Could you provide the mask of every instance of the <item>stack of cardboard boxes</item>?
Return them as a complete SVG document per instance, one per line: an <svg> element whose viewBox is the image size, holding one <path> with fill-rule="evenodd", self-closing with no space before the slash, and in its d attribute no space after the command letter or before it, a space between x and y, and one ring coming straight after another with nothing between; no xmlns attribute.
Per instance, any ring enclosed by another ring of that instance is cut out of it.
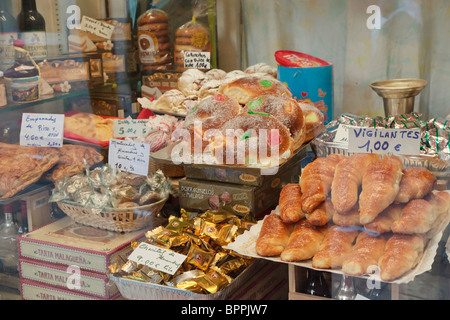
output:
<svg viewBox="0 0 450 320"><path fill-rule="evenodd" d="M69 217L64 217L41 228L19 237L19 266L21 285L21 295L23 300L113 300L121 297L120 293L115 285L107 276L109 266L122 257L126 258L132 252L131 241L138 241L144 237L145 230L126 233L120 233L84 226L76 223Z"/></svg>

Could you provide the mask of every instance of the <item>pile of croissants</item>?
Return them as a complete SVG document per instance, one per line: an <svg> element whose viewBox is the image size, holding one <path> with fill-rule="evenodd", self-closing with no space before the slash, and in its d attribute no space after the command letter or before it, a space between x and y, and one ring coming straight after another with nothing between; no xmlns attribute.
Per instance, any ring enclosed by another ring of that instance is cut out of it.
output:
<svg viewBox="0 0 450 320"><path fill-rule="evenodd" d="M421 167L405 167L399 156L382 156L375 154L356 154L349 156L332 154L326 157L319 158L308 164L303 170L298 184L288 184L281 191L279 202L279 214L273 212L264 219L255 248L258 255L265 257L279 256L282 261L292 262L312 259L312 268L333 269L341 268L343 273L355 276L367 274L375 265L379 268L381 281L392 281L400 277L417 266L423 255L430 231L449 215L450 195L447 191L435 191L436 177L428 169Z"/></svg>

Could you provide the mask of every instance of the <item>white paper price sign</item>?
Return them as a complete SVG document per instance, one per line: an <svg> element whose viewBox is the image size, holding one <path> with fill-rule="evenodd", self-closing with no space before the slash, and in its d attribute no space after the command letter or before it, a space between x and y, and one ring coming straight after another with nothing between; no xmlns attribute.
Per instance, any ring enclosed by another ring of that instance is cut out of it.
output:
<svg viewBox="0 0 450 320"><path fill-rule="evenodd" d="M349 127L349 141L348 148L349 152L361 153L393 154L398 155L420 155L420 129L395 129L373 128Z"/></svg>
<svg viewBox="0 0 450 320"><path fill-rule="evenodd" d="M184 67L187 68L206 69L210 69L211 62L210 53L210 52L185 51L184 54Z"/></svg>
<svg viewBox="0 0 450 320"><path fill-rule="evenodd" d="M340 124L337 129L336 132L334 140L334 142L343 143L348 143L348 136L349 126L344 124Z"/></svg>
<svg viewBox="0 0 450 320"><path fill-rule="evenodd" d="M63 146L64 124L65 115L61 114L46 114L24 113L22 117L22 121L20 135L20 145L25 146L52 147L57 147L59 148Z"/></svg>
<svg viewBox="0 0 450 320"><path fill-rule="evenodd" d="M150 152L150 144L140 143L115 139L110 139L109 152L109 164L123 171L146 176L148 175Z"/></svg>
<svg viewBox="0 0 450 320"><path fill-rule="evenodd" d="M184 261L188 257L175 252L146 243L142 242L131 254L128 259L137 263L145 265L149 267L169 274L174 275Z"/></svg>
<svg viewBox="0 0 450 320"><path fill-rule="evenodd" d="M148 119L120 119L118 120L114 120L114 127L113 125L114 133L114 137L119 138L130 138L137 137L147 134L147 127Z"/></svg>
<svg viewBox="0 0 450 320"><path fill-rule="evenodd" d="M83 16L81 23L81 30L88 32L100 37L107 39L111 39L113 32L115 28L114 26L105 22L101 21L85 16Z"/></svg>

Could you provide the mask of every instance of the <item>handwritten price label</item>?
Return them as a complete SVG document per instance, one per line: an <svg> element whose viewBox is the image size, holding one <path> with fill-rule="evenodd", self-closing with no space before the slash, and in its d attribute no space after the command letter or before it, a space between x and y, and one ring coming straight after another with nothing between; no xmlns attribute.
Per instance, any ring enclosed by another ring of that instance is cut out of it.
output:
<svg viewBox="0 0 450 320"><path fill-rule="evenodd" d="M420 155L420 129L395 129L373 128L349 127L349 139L348 148L349 152L358 153L396 154L397 155Z"/></svg>
<svg viewBox="0 0 450 320"><path fill-rule="evenodd" d="M120 119L118 120L114 120L114 137L119 138L129 138L138 137L144 135L148 132L147 127L148 119Z"/></svg>
<svg viewBox="0 0 450 320"><path fill-rule="evenodd" d="M137 263L145 265L149 267L169 274L174 275L184 261L188 257L175 252L146 243L142 242L131 254L128 259Z"/></svg>
<svg viewBox="0 0 450 320"><path fill-rule="evenodd" d="M20 144L21 146L54 147L59 148L63 146L63 142L64 122L65 116L60 114L44 114L24 113L22 117L22 122L20 134Z"/></svg>
<svg viewBox="0 0 450 320"><path fill-rule="evenodd" d="M118 169L135 174L147 176L149 167L150 151L150 144L138 143L115 139L110 139L109 152L109 164L116 167Z"/></svg>
<svg viewBox="0 0 450 320"><path fill-rule="evenodd" d="M185 51L184 54L184 67L187 68L206 69L210 69L211 63L210 52Z"/></svg>
<svg viewBox="0 0 450 320"><path fill-rule="evenodd" d="M85 16L83 16L81 23L81 30L85 31L106 39L111 39L113 32L115 28L114 26L105 22L101 21Z"/></svg>

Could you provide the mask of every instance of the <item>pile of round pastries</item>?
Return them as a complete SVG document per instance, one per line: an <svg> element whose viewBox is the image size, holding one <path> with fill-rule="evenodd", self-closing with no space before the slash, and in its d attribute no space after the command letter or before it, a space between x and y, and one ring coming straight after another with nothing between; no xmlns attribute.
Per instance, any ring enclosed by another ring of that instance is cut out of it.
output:
<svg viewBox="0 0 450 320"><path fill-rule="evenodd" d="M325 269L342 269L343 273L356 276L367 274L379 267L381 281L392 281L401 277L418 265L422 258L428 241L441 224L448 219L450 204L450 194L446 191L435 191L436 179L432 172L423 167L406 167L398 156L382 156L374 154L356 154L349 156L332 154L325 157L319 158L308 164L303 170L298 184L288 184L281 191L279 202L279 214L273 213L265 218L256 245L258 255L268 257L279 256L281 260L289 262L312 260L312 268Z"/></svg>
<svg viewBox="0 0 450 320"><path fill-rule="evenodd" d="M291 157L294 151L323 131L324 114L314 106L295 100L291 92L285 84L276 79L276 69L264 64L259 64L242 71L237 70L227 73L218 69L203 72L196 69L190 69L184 72L178 81L179 89L168 91L153 103L153 107L166 109L185 108L187 113L183 128L190 133L190 150L196 153L210 152L216 164L222 164L264 167L282 163ZM237 147L241 144L245 154Z"/></svg>

